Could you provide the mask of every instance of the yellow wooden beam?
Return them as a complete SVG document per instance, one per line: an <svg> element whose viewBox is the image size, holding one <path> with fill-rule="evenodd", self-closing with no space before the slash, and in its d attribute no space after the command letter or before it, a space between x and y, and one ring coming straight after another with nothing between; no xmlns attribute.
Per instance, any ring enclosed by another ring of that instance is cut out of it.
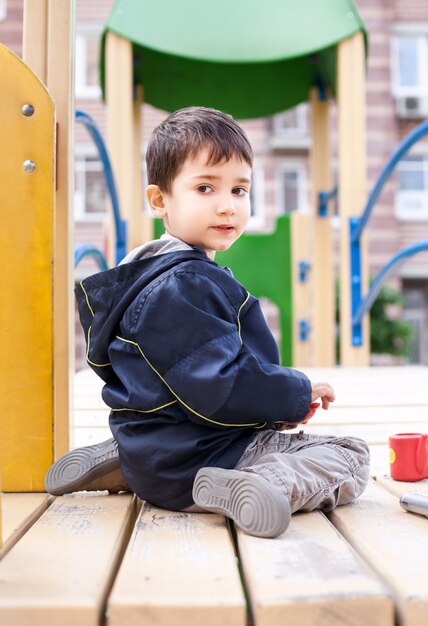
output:
<svg viewBox="0 0 428 626"><path fill-rule="evenodd" d="M52 461L53 437L52 431L53 415L52 368L53 342L53 277L52 273L55 163L55 121L54 102L44 86L23 61L4 46L0 46L1 85L0 114L0 143L8 148L0 152L0 169L3 180L8 182L2 186L2 210L0 214L0 247L2 251L2 305L0 309L0 447L1 471L4 491L44 491L44 474Z"/></svg>
<svg viewBox="0 0 428 626"><path fill-rule="evenodd" d="M73 295L74 281L73 245L74 217L73 213L74 173L73 145L74 141L74 78L73 65L75 0L48 0L47 57L47 86L55 102L58 128L57 145L57 182L55 196L54 251L53 277L54 283L54 342L53 365L54 405L54 455L56 459L69 450L69 417L71 413L71 393L74 370L74 299Z"/></svg>
<svg viewBox="0 0 428 626"><path fill-rule="evenodd" d="M338 47L338 79L337 91L338 95L339 203L341 220L340 251L340 312L341 364L347 366L364 366L369 364L369 325L367 315L363 324L363 346L353 347L351 343L350 258L349 217L360 216L366 200L366 139L365 116L365 53L363 33L360 32L341 42ZM362 271L362 289L365 294L368 285L366 243L363 236L361 249Z"/></svg>
<svg viewBox="0 0 428 626"><path fill-rule="evenodd" d="M318 91L315 87L311 92L312 145L310 157L313 196L312 201L314 221L313 258L313 268L311 274L313 297L313 311L312 315L313 335L313 352L312 365L316 367L327 367L335 365L335 281L333 263L333 244L331 220L331 216L319 217L318 212L318 195L320 191L330 192L332 188L331 161L331 142L329 124L329 100L320 101Z"/></svg>

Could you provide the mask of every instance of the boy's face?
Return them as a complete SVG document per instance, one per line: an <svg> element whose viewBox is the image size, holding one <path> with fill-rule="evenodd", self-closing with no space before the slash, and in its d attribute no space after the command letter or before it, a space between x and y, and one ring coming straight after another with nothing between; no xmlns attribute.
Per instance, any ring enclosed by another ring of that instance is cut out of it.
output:
<svg viewBox="0 0 428 626"><path fill-rule="evenodd" d="M228 162L221 162L215 165L207 165L208 151L204 148L196 157L187 159L179 173L173 181L170 193L164 193L155 185L149 185L147 192L149 202L156 217L162 217L167 233L191 245L196 245L203 249L212 260L216 251L227 250L241 235L248 221L250 214L249 192L251 179L251 167L234 155Z"/></svg>

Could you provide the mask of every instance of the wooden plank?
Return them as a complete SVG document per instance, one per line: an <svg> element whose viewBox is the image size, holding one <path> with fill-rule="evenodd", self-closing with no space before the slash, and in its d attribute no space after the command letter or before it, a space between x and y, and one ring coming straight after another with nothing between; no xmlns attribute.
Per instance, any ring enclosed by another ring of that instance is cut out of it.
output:
<svg viewBox="0 0 428 626"><path fill-rule="evenodd" d="M331 145L329 122L329 99L319 100L318 88L312 88L311 93L311 100L312 144L310 154L310 163L312 183L312 212L314 224L313 257L313 265L311 269L311 284L313 293L312 306L313 363L317 366L333 366L335 362L335 274L333 270L333 244L331 220L330 215L322 217L318 216L318 195L320 191L329 192L332 188Z"/></svg>
<svg viewBox="0 0 428 626"><path fill-rule="evenodd" d="M428 431L428 421L427 417L428 407L424 406L382 407L366 407L354 408L331 405L328 411L318 410L312 421L317 426L351 425L390 424L391 432L408 432L409 424L419 424L417 432ZM102 403L98 398L77 396L74 414L74 426L107 426L110 408Z"/></svg>
<svg viewBox="0 0 428 626"><path fill-rule="evenodd" d="M428 368L424 366L407 366L405 367L389 367L333 368L304 368L303 370L313 382L325 380L332 384L336 392L335 406L359 407L364 406L406 406L423 405L428 406L426 388L428 381Z"/></svg>
<svg viewBox="0 0 428 626"><path fill-rule="evenodd" d="M103 615L106 597L130 531L130 524L134 519L136 499L128 495L109 496L89 494L85 496L69 496L57 498L53 503L0 563L0 623L10 626L45 626L49 623L64 626L98 626Z"/></svg>
<svg viewBox="0 0 428 626"><path fill-rule="evenodd" d="M317 626L325 623L331 626L365 626L369 623L378 626L394 626L393 604L389 592L385 586L355 553L320 512L295 514L287 531L275 540L252 537L238 530L238 547L256 626Z"/></svg>
<svg viewBox="0 0 428 626"><path fill-rule="evenodd" d="M57 166L56 173L54 236L53 280L54 332L53 360L54 424L54 457L57 458L69 450L69 421L71 404L70 384L71 374L74 370L74 345L74 246L73 242L74 224L73 202L74 186L74 156L72 152L74 143L74 27L75 0L48 0L47 59L47 86L55 102L58 133L56 139Z"/></svg>
<svg viewBox="0 0 428 626"><path fill-rule="evenodd" d="M343 424L348 423L360 424L383 423L393 425L394 432L400 432L407 431L407 425L410 421L413 423L420 422L422 430L428 430L428 405L401 406L342 407L332 404L328 411L318 410L314 419L314 423L319 424L329 424L333 425L339 422Z"/></svg>
<svg viewBox="0 0 428 626"><path fill-rule="evenodd" d="M206 626L243 626L246 622L246 608L231 540L223 517L210 514L174 513L145 504L136 525L110 597L108 607L108 626L188 626L195 624Z"/></svg>
<svg viewBox="0 0 428 626"><path fill-rule="evenodd" d="M72 449L94 444L99 443L108 439L112 437L112 434L109 428L105 427L106 428L75 428L72 433L71 440L71 447Z"/></svg>
<svg viewBox="0 0 428 626"><path fill-rule="evenodd" d="M335 425L319 425L315 422L310 422L302 427L290 432L296 432L301 429L310 434L344 436L351 436L360 437L370 444L387 444L390 435L399 430L403 431L403 428L397 429L396 425L391 425L387 423L383 424L343 424L339 423ZM420 432L423 425L421 422L411 422L406 424L405 432Z"/></svg>
<svg viewBox="0 0 428 626"><path fill-rule="evenodd" d="M1 515L3 523L3 543L0 550L0 560L4 557L9 550L16 544L34 523L44 512L55 498L42 493L20 493L18 494L3 494L1 501Z"/></svg>
<svg viewBox="0 0 428 626"><path fill-rule="evenodd" d="M424 516L410 515L401 509L397 498L372 481L365 493L352 504L336 508L329 516L336 527L390 586L394 591L400 626L426 626L428 611L428 521Z"/></svg>
<svg viewBox="0 0 428 626"><path fill-rule="evenodd" d="M416 493L428 496L428 478L420 481L414 482L395 481L388 475L376 474L375 478L376 482L381 486L394 495L400 497L406 493Z"/></svg>
<svg viewBox="0 0 428 626"><path fill-rule="evenodd" d="M382 475L389 474L390 469L389 456L389 445L385 444L384 445L380 444L381 445L369 445L370 451L370 460L371 476L378 476Z"/></svg>
<svg viewBox="0 0 428 626"><path fill-rule="evenodd" d="M340 214L341 220L340 233L340 363L345 366L367 366L369 362L369 326L368 317L366 315L363 323L362 344L358 347L351 344L351 307L350 246L349 217L360 216L366 202L366 143L365 114L365 58L364 37L361 31L338 43L337 74L338 131L339 173L338 186ZM367 258L365 236L361 242L361 265L362 269L361 284L362 293L366 294L368 283Z"/></svg>

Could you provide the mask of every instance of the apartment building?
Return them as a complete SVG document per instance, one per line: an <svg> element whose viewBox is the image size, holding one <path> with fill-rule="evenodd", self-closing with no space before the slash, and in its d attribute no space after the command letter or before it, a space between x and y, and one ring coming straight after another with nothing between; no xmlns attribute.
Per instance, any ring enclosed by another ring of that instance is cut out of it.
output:
<svg viewBox="0 0 428 626"><path fill-rule="evenodd" d="M367 162L368 190L372 188L382 168L402 138L428 115L428 3L424 0L356 0L356 4L367 27L369 35L366 102L367 118ZM310 111L304 103L292 110L267 118L243 121L255 151L255 161L252 194L252 216L248 229L261 232L272 230L277 216L289 212L309 212L311 199L310 186L311 175L308 154L310 146ZM412 243L428 237L428 140L422 140L401 161L380 197L368 225L368 247L370 271L373 275L397 252ZM75 93L77 109L83 110L94 118L105 136L105 113L99 86L98 61L100 34L114 0L77 0ZM87 242L103 248L105 236L106 196L102 168L93 144L85 129L77 124L75 155L75 244ZM415 335L411 362L428 364L428 252L409 260L398 269L392 283L403 292L405 300L404 315L414 327ZM0 0L0 41L20 55L21 49L23 0ZM167 114L145 104L142 111L143 139L141 150L141 175L144 181L144 149L151 131ZM333 132L333 172L337 169L336 140ZM269 317L275 327L275 313L272 306L266 306ZM332 128L336 127L336 113L333 105L331 116Z"/></svg>

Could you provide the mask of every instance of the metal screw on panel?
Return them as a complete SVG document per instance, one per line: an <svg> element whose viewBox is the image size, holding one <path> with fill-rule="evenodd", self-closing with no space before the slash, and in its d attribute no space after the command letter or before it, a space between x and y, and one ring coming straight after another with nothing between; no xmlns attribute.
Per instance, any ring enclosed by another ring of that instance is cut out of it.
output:
<svg viewBox="0 0 428 626"><path fill-rule="evenodd" d="M34 107L30 104L24 104L21 109L24 116L25 116L29 117L33 115L35 111Z"/></svg>
<svg viewBox="0 0 428 626"><path fill-rule="evenodd" d="M28 173L32 173L35 169L36 168L36 164L31 160L26 160L25 162L24 160L23 167L24 171Z"/></svg>

